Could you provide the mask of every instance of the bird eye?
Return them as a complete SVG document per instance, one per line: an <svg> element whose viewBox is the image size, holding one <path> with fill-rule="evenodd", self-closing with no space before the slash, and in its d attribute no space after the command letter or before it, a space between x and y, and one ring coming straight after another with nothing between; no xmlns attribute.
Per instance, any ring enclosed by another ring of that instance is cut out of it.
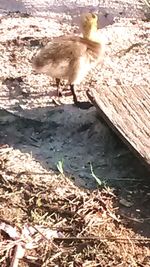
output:
<svg viewBox="0 0 150 267"><path fill-rule="evenodd" d="M96 18L96 15L92 13L92 18Z"/></svg>

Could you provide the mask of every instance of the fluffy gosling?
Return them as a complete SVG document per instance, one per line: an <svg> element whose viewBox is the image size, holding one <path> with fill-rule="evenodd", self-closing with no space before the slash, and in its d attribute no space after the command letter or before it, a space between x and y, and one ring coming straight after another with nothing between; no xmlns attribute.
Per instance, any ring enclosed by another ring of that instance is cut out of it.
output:
<svg viewBox="0 0 150 267"><path fill-rule="evenodd" d="M47 45L37 54L33 60L33 67L36 71L40 73L44 73L54 78L55 78L58 92L58 95L60 95L59 85L61 79L68 80L73 97L74 102L78 107L86 108L86 104L82 106L81 102L78 101L74 90L74 86L81 83L90 70L94 68L101 61L103 53L103 45L100 40L98 35L97 26L97 15L90 13L88 13L81 16L81 25L83 37L75 36L62 36L53 40L52 42ZM87 105L87 108L90 106L92 105Z"/></svg>

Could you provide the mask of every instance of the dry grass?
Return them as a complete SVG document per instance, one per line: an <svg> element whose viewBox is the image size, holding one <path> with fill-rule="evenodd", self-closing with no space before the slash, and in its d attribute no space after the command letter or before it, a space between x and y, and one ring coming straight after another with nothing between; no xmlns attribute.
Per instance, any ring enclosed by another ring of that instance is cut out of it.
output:
<svg viewBox="0 0 150 267"><path fill-rule="evenodd" d="M62 174L47 170L28 153L6 146L0 148L0 225L16 227L19 237L25 227L32 227L36 230L30 241L38 240L35 248L30 249L26 247L30 240L20 240L26 249L24 254L19 260L19 267L35 266L88 267L98 266L103 267L113 266L124 267L150 267L150 244L149 239L145 239L130 228L128 218L119 217L119 201L116 192L107 187L91 191L81 189L73 183L73 178ZM0 82L1 86L0 103L1 107L20 112L24 110L29 110L29 116L33 117L30 113L36 107L52 106L51 96L56 94L52 81L47 77L40 75L35 75L32 71L30 62L33 55L39 47L46 44L51 37L75 32L79 29L73 22L71 26L71 16L77 12L77 8L71 10L68 16L65 9L59 13L51 11L48 18L34 17L19 13L5 14L1 15L0 60L1 67L0 72ZM116 23L103 29L102 33L107 37L107 44L106 59L102 70L93 75L94 79L89 76L80 89L98 86L103 89L111 84L116 85L120 80L126 85L130 86L135 78L134 82L143 86L149 86L149 79L147 75L148 57L147 47L149 26L147 21L138 18L143 12L141 8L134 9L134 16L132 1L126 1L127 9L122 0L118 3L113 2L113 7ZM16 252L13 248L17 246L18 239L14 240L10 238L5 228L0 234L0 263L1 267L11 266L13 257ZM46 235L39 230L38 226L49 230L56 231L56 237L47 240ZM112 12L112 6L109 1L104 1L108 11ZM72 103L72 97L65 97L63 103L68 104ZM85 99L84 90L79 90L78 94L81 99ZM0 132L2 140L6 139L4 129ZM22 148L26 143L28 139L22 139ZM140 48L133 45L142 41ZM119 51L123 52L120 59L117 54ZM119 11L123 11L123 17L119 16ZM1 128L4 126L1 116ZM82 5L81 11L86 7ZM121 35L124 30L126 35ZM117 11L114 10L117 5Z"/></svg>
<svg viewBox="0 0 150 267"><path fill-rule="evenodd" d="M2 148L1 159L1 177L0 181L1 185L0 194L1 203L0 208L0 214L1 222L5 222L7 225L16 226L20 234L25 225L32 226L37 230L32 239L36 240L38 235L44 237L35 248L27 249L23 257L19 262L19 266L149 266L149 239L144 239L125 226L117 214L118 210L118 200L112 190L108 188L98 189L94 191L83 190L74 185L73 181L68 177L63 174L56 174L46 171L39 166L30 155L25 155L18 151L7 148ZM1 231L0 252L1 250L1 266L9 266L11 260L14 252L12 248L8 250L8 247L15 246L16 242L9 238L5 231ZM54 230L60 235L49 240L37 228L38 225L47 229ZM21 162L26 159L26 169L24 165L20 170ZM31 171L28 170L28 163L31 162Z"/></svg>

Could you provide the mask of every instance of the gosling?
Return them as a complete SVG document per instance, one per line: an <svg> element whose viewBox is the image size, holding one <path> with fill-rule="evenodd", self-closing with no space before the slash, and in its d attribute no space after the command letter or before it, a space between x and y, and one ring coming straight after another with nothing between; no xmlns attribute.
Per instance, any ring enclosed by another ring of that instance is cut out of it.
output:
<svg viewBox="0 0 150 267"><path fill-rule="evenodd" d="M98 35L97 24L98 19L96 15L92 13L86 13L81 16L81 26L83 37L77 36L62 36L55 39L50 43L43 48L41 50L33 59L33 67L38 73L42 73L46 74L50 76L56 80L57 90L58 95L60 96L60 83L61 79L68 81L73 96L73 100L76 105L81 108L88 108L92 105L88 102L79 102L75 93L74 89L75 85L79 85L91 69L95 68L101 61L104 52L103 45Z"/></svg>

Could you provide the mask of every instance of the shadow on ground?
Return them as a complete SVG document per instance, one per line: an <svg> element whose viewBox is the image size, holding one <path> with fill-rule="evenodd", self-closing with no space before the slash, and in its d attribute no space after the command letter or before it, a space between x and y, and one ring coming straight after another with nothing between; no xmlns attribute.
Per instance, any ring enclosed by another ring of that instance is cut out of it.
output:
<svg viewBox="0 0 150 267"><path fill-rule="evenodd" d="M22 112L21 110L15 115L2 109L0 112L0 140L1 144L7 144L15 149L19 149L24 153L30 153L47 171L52 169L57 173L57 164L60 160L64 165L64 170L77 186L91 189L92 190L98 186L91 173L90 163L92 166L95 174L101 182L105 182L107 186L114 187L117 194L120 200L120 206L119 213L128 227L132 227L135 231L148 237L149 233L150 210L149 212L150 197L149 174L145 168L112 132L97 115L94 108L87 111L80 110L70 105L54 108L50 107L33 109ZM106 7L99 6L93 7L92 3L88 8L88 11L102 12L103 16L99 16L99 26L103 27L114 23L114 17L134 17L134 5L128 4L127 9L120 8L120 2L117 7ZM85 6L75 4L69 7L64 5L48 5L48 11L57 15L64 13L69 15L73 18L72 23L78 25L78 14L87 11ZM9 99L17 99L20 104L23 99L22 88L19 83L18 78L11 81L7 78L4 82L8 90ZM26 13L24 14L18 13L17 16L27 16L26 12L30 11L31 7L27 8L22 1L5 1L0 1L0 7L12 12L17 11ZM40 41L31 39L33 46L38 46ZM67 18L61 15L62 23ZM33 97L39 97L38 93ZM15 87L15 92L11 89ZM45 11L43 6L43 12Z"/></svg>
<svg viewBox="0 0 150 267"><path fill-rule="evenodd" d="M21 116L9 112L2 109L0 112L0 139L1 144L8 144L14 149L18 149L25 153L32 153L33 158L37 161L47 170L51 170L58 171L57 166L58 161L63 162L63 167L68 176L73 179L77 186L87 188L91 190L96 188L97 184L91 173L91 163L95 174L102 183L106 183L107 186L114 187L117 194L120 200L120 206L119 213L126 224L141 234L148 236L149 232L149 217L150 219L149 208L150 201L149 192L149 174L145 167L138 160L124 145L117 137L98 116L94 107L88 110L81 110L71 105L66 105L54 108L50 107L33 109L20 112Z"/></svg>
<svg viewBox="0 0 150 267"><path fill-rule="evenodd" d="M72 24L75 24L79 25L79 15L86 12L94 12L98 14L98 18L99 24L98 22L99 29L113 24L115 20L121 17L124 18L132 18L143 17L144 19L145 14L142 9L143 7L143 2L135 6L135 3L129 3L124 2L122 3L115 1L111 1L109 6L107 3L96 4L86 5L82 3L72 2L65 4L51 3L51 1L43 1L43 3L35 3L31 0L26 3L26 1L19 1L13 0L5 1L0 1L0 6L1 14L8 12L15 12L22 13L22 16L29 14L38 16L43 17L51 17L51 13L58 15L63 13L72 17ZM66 19L62 16L62 22L65 23Z"/></svg>

